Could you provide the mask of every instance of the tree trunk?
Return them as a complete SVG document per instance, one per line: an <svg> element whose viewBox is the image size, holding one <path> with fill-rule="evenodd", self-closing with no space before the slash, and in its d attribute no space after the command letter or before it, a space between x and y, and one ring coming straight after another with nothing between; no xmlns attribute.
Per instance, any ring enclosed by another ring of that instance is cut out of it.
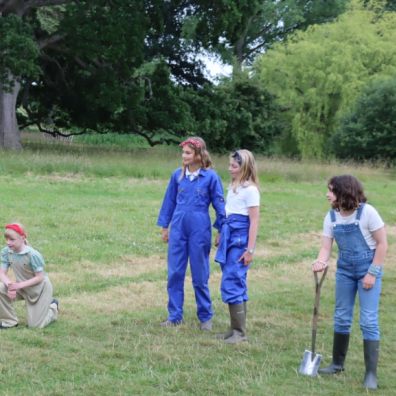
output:
<svg viewBox="0 0 396 396"><path fill-rule="evenodd" d="M20 133L17 122L16 113L16 106L18 94L20 90L20 83L14 79L14 87L10 90L5 90L3 86L0 83L0 148L11 149L18 150L22 148L20 138Z"/></svg>

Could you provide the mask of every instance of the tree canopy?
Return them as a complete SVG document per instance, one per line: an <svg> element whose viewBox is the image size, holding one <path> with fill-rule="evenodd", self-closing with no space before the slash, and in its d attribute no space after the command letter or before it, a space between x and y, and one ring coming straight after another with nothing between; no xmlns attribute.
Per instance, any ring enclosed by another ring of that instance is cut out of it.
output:
<svg viewBox="0 0 396 396"><path fill-rule="evenodd" d="M299 154L303 157L314 157L321 158L329 155L329 140L336 129L342 116L352 107L364 86L370 81L380 76L394 76L396 72L396 30L396 14L391 13L379 19L373 11L365 10L356 4L349 12L340 17L337 22L320 26L312 26L305 32L300 32L286 43L279 44L258 59L255 65L255 70L263 85L278 98L280 104L287 109L285 113L290 126L290 133L297 142Z"/></svg>
<svg viewBox="0 0 396 396"><path fill-rule="evenodd" d="M204 113L195 110L194 103L207 99L210 106L210 98L226 95L231 109L243 108L241 118L252 134L251 141L266 134L266 127L260 132L257 105L262 99L264 90L256 89L245 78L230 84L226 83L222 89L215 89L205 76L205 67L202 61L202 51L206 50L240 66L243 61L250 62L257 53L284 39L296 29L305 29L309 24L329 21L344 10L347 0L315 1L285 0L281 1L181 0L115 0L110 2L105 0L78 1L68 0L32 0L21 2L10 0L0 0L0 143L1 147L20 148L17 118L22 128L34 123L40 130L55 134L115 131L142 135L152 144L173 141L204 126L212 127L214 120L208 116L216 111ZM228 125L222 133L230 134L231 124L240 129L237 120L231 121L230 115L218 112L216 125ZM229 95L238 95L249 92L240 103ZM231 139L224 136L217 141L226 142ZM237 131L231 133L237 139ZM210 135L210 130L201 132Z"/></svg>
<svg viewBox="0 0 396 396"><path fill-rule="evenodd" d="M394 163L396 159L396 77L372 81L362 92L352 110L343 119L340 126L331 139L334 152L341 158L352 158L356 160L380 160Z"/></svg>

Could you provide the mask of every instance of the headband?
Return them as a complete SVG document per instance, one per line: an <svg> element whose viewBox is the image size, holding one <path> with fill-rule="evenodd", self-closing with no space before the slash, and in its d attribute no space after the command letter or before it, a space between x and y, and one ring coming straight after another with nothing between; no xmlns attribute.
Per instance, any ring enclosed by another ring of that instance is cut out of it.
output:
<svg viewBox="0 0 396 396"><path fill-rule="evenodd" d="M193 138L189 138L178 145L181 147L183 147L188 144L194 146L196 148L202 148L203 145L202 144L198 139Z"/></svg>
<svg viewBox="0 0 396 396"><path fill-rule="evenodd" d="M14 231L18 233L20 236L25 237L26 237L26 233L25 232L21 226L15 223L11 223L13 224L7 224L5 227L5 229L9 229Z"/></svg>
<svg viewBox="0 0 396 396"><path fill-rule="evenodd" d="M239 165L240 166L241 166L243 161L242 162L242 158L239 152L238 151L237 149L235 152L231 154L231 158L233 158Z"/></svg>

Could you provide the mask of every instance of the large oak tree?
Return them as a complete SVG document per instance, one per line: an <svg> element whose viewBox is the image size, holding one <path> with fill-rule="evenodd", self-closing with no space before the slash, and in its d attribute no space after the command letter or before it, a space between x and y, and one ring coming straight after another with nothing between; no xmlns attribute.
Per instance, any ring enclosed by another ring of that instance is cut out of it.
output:
<svg viewBox="0 0 396 396"><path fill-rule="evenodd" d="M244 61L250 61L258 53L297 29L332 19L342 11L347 0L315 1L289 0L210 1L204 0L98 0L84 1L62 0L0 0L0 147L17 149L21 147L18 123L23 127L34 124L44 131L54 134L77 134L89 131L131 133L142 135L152 144L171 141L202 124L202 120L194 120L191 116L196 114L185 99L185 90L199 92L208 84L199 56L204 49L221 55L231 63L235 58L238 69Z"/></svg>

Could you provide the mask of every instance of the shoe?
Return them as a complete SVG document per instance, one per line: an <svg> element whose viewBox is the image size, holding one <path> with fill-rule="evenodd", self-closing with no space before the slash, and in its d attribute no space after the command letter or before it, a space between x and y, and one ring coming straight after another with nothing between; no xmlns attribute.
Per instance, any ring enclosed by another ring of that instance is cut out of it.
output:
<svg viewBox="0 0 396 396"><path fill-rule="evenodd" d="M3 325L0 321L0 330L5 330L13 328L18 327L18 324L17 324L13 326L3 326Z"/></svg>
<svg viewBox="0 0 396 396"><path fill-rule="evenodd" d="M205 331L211 331L212 329L212 321L211 319L205 322L201 322L200 325L200 330Z"/></svg>
<svg viewBox="0 0 396 396"><path fill-rule="evenodd" d="M59 311L59 301L58 300L54 298L51 303L50 305L55 304L57 307L58 313Z"/></svg>
<svg viewBox="0 0 396 396"><path fill-rule="evenodd" d="M183 324L183 321L177 321L173 322L168 319L160 323L160 326L163 327L175 327L179 326Z"/></svg>

